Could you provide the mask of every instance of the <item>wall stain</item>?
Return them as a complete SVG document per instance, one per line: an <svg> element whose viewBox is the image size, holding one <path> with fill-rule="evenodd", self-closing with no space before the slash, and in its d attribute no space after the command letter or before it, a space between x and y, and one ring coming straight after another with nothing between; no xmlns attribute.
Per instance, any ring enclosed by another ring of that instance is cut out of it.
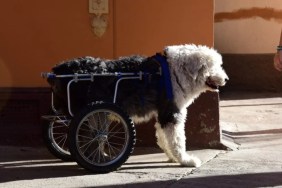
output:
<svg viewBox="0 0 282 188"><path fill-rule="evenodd" d="M256 7L252 7L254 8L246 9L239 9L232 12L220 12L215 14L215 23L227 21L225 20L237 20L244 19L255 18L259 17L265 20L267 20L269 21L273 19L274 20L277 22L282 23L282 10L278 10L273 8L267 8L269 7L264 8Z"/></svg>
<svg viewBox="0 0 282 188"><path fill-rule="evenodd" d="M200 125L201 129L199 132L199 133L203 134L201 133L205 133L209 134L215 131L216 127L217 126L211 126L209 127L202 121Z"/></svg>

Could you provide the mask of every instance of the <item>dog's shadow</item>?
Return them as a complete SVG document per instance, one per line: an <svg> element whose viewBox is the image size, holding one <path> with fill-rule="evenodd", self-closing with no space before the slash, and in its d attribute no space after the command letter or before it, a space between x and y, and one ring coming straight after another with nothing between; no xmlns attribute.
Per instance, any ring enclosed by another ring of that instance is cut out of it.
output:
<svg viewBox="0 0 282 188"><path fill-rule="evenodd" d="M132 170L136 170L157 169L169 169L190 168L195 168L193 167L182 166L180 163L174 162L170 162L165 154L160 148L154 147L149 147L145 148L141 147L137 147L127 161L121 166L119 170L121 171ZM204 161L201 162L205 163Z"/></svg>

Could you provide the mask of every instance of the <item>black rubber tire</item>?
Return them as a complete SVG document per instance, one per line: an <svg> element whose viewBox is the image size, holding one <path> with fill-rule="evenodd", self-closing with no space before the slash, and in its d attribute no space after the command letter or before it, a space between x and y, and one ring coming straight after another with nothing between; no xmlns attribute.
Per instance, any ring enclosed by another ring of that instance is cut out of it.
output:
<svg viewBox="0 0 282 188"><path fill-rule="evenodd" d="M98 173L106 173L117 170L124 162L126 162L133 150L136 142L136 131L133 123L126 113L125 113L117 106L111 103L93 103L88 105L73 117L69 129L69 140L70 142L69 147L71 154L78 164L85 169L91 172ZM119 141L124 144L116 143Z"/></svg>
<svg viewBox="0 0 282 188"><path fill-rule="evenodd" d="M58 144L52 135L52 130L54 125L58 125L57 124L56 122L44 120L43 123L42 127L43 135L43 140L45 144L45 145L51 154L60 159L63 161L74 161L69 151L68 146L69 142L67 138L65 141L64 141L66 145L63 147ZM66 136L68 135L68 128L67 126L61 131L65 132Z"/></svg>

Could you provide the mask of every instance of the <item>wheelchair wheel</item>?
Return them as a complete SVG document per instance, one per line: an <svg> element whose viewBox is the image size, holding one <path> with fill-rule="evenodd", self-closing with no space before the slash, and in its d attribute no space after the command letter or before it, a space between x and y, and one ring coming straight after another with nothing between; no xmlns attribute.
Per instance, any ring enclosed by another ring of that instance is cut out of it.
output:
<svg viewBox="0 0 282 188"><path fill-rule="evenodd" d="M81 110L78 114L75 115L71 122L69 131L70 149L71 154L79 165L92 172L98 172L103 173L113 171L119 168L128 158L133 151L136 140L136 134L134 125L130 118L118 107L116 105L109 103L96 103L87 106Z"/></svg>
<svg viewBox="0 0 282 188"><path fill-rule="evenodd" d="M51 116L53 120L49 121L44 121L43 128L43 139L46 146L49 151L56 157L64 161L73 161L73 160L69 151L68 142L68 138L69 120L65 117L67 116Z"/></svg>

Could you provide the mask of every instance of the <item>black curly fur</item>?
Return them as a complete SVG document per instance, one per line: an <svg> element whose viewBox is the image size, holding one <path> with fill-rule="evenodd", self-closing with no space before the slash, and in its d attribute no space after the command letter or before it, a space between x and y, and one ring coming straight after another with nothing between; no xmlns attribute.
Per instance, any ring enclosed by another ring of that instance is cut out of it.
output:
<svg viewBox="0 0 282 188"><path fill-rule="evenodd" d="M136 55L136 56L123 57L116 60L104 60L99 58L87 57L77 58L63 62L55 66L52 70L56 75L67 74L72 74L76 73L81 74L95 73L132 72L137 72L141 71L149 73L149 76L144 76L142 80L125 80L120 83L116 103L127 112L129 116L137 116L141 117L153 111L158 111L159 115L159 121L164 126L169 122L175 123L174 114L179 112L179 111L173 102L167 100L164 89L160 87L160 76L155 73L159 72L160 63L152 57L145 57ZM80 82L72 84L71 91L71 103L73 112L75 113L84 106L89 103L95 101L101 101L112 102L115 88L115 85L118 78L109 76L111 77L95 77L95 82ZM67 107L66 87L70 78L59 79L48 79L54 93L55 106L60 109L63 113L68 114Z"/></svg>
<svg viewBox="0 0 282 188"><path fill-rule="evenodd" d="M59 64L55 66L52 70L55 74L71 74L76 73L80 74L95 73L100 73L123 72L135 72L144 71L152 73L156 73L158 71L159 67L158 62L152 58L149 58L141 56L135 55L136 56L122 57L116 60L105 60L98 58L94 58L89 56L85 57L78 58L71 60L66 61Z"/></svg>

